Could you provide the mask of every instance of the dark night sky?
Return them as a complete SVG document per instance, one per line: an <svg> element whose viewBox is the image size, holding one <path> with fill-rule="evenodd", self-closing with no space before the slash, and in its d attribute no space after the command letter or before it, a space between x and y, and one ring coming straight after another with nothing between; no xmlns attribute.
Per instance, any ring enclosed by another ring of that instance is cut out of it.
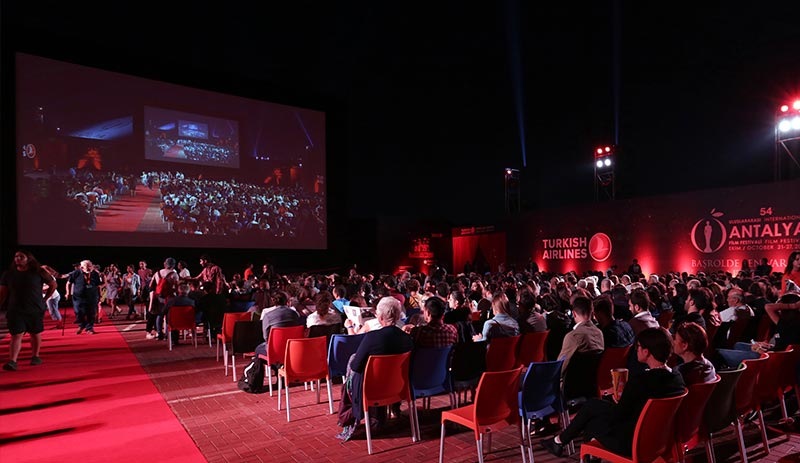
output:
<svg viewBox="0 0 800 463"><path fill-rule="evenodd" d="M503 213L503 167L521 168L523 204L530 209L592 201L593 192L591 157L594 146L614 141L613 2L564 3L557 6L519 0L471 3L459 2L382 3L292 2L292 6L227 9L220 4L116 2L105 8L75 8L73 4L3 1L4 65L15 50L154 79L249 97L325 110L328 115L329 185L333 212L352 218L383 216L437 218L459 224L486 222ZM619 18L620 157L618 175L620 198L768 181L772 180L774 110L785 100L800 93L800 1L751 4L622 2ZM528 167L522 167L513 70L519 69ZM519 68L512 66L514 52L519 55Z"/></svg>

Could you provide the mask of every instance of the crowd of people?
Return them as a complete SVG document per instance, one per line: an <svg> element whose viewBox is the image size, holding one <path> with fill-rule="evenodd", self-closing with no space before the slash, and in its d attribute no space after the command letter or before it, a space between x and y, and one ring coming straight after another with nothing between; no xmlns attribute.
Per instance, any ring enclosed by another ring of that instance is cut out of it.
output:
<svg viewBox="0 0 800 463"><path fill-rule="evenodd" d="M212 163L226 165L230 164L236 159L237 155L236 147L231 147L223 143L218 144L205 142L194 139L186 138L179 138L175 140L164 138L148 139L147 143L153 148L150 149L156 149L161 152L164 158L176 157L169 153L179 149L183 154L183 158L193 162L206 163Z"/></svg>
<svg viewBox="0 0 800 463"><path fill-rule="evenodd" d="M128 317L145 316L147 339L165 339L161 320L173 305L189 305L196 308L197 321L213 332L219 330L224 312L249 311L253 320L261 320L265 340L274 327L330 325L339 333L367 333L349 365L339 410L340 439L348 441L363 418L360 404L360 379L369 355L409 352L416 347L442 347L459 343L482 342L491 344L494 339L547 330L546 358L550 360L562 359L567 373L572 359L580 353L598 352L611 347L633 346L627 361L631 379L617 402L600 397L584 404L566 430L541 442L547 451L560 456L568 443L577 437L594 438L612 450L630 455L635 423L647 399L680 394L687 385L715 380L717 370L736 368L740 360L764 350L781 350L800 342L800 294L794 281L800 277L800 252L791 253L785 271L759 275L746 269L735 276L726 272L657 274L596 272L557 274L529 270L451 275L441 267L428 274L404 272L397 275L364 273L352 268L344 275L279 274L267 263L257 271L252 263L230 278L207 255L201 256L199 275L192 277L185 263L166 257L160 270L152 271L143 260L122 274L111 264L101 273L86 259L72 273L61 275L40 264L28 252L20 251L0 281L0 303L8 301L8 317L12 340L8 370L16 370L23 332L30 332L34 353L30 363L39 365L44 312L56 290L56 278L67 278L67 292L78 315L78 333L92 332L102 288L107 300L115 296L129 306ZM358 322L344 313L347 307L362 307L375 316ZM370 426L380 426L389 415L376 409ZM255 350L265 354L266 342ZM112 316L121 312L111 303ZM142 314L136 309L137 301L142 304Z"/></svg>
<svg viewBox="0 0 800 463"><path fill-rule="evenodd" d="M156 173L162 198L162 213L164 220L170 223L173 232L187 234L232 236L246 234L278 238L294 238L300 236L325 236L325 198L320 195L307 193L300 184L288 186L260 185L230 180L216 180L205 178L190 178L170 172Z"/></svg>

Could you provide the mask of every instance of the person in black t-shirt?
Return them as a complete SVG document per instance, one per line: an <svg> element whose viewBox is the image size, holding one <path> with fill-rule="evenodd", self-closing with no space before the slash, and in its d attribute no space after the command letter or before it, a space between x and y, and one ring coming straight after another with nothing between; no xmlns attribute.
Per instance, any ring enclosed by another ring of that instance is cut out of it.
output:
<svg viewBox="0 0 800 463"><path fill-rule="evenodd" d="M43 269L33 255L25 251L17 251L10 269L0 277L0 307L8 301L8 311L7 318L11 341L9 349L9 361L3 365L3 369L9 371L17 371L17 361L21 348L23 334L27 331L30 335L32 352L31 365L38 365L43 362L39 356L41 344L41 334L44 329L43 322L44 312L46 311L45 300L51 296L56 289L57 285L53 276ZM44 285L46 288L45 293L41 292Z"/></svg>

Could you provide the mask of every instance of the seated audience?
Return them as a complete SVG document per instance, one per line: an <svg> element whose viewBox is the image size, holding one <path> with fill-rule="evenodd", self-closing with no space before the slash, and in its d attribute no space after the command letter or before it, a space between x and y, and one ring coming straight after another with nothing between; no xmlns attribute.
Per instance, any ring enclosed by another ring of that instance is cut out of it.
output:
<svg viewBox="0 0 800 463"><path fill-rule="evenodd" d="M698 324L690 322L684 322L676 330L673 341L674 353L681 358L683 362L677 367L687 385L710 382L714 380L716 376L716 372L714 367L709 360L706 359L703 354L709 344L705 332Z"/></svg>
<svg viewBox="0 0 800 463"><path fill-rule="evenodd" d="M592 304L590 299L581 296L576 298L573 303L573 313L576 324L571 331L567 333L563 341L562 348L558 358L564 360L561 371L563 379L567 371L569 363L573 355L580 352L598 352L604 350L603 335L602 331L592 323Z"/></svg>
<svg viewBox="0 0 800 463"><path fill-rule="evenodd" d="M504 293L500 292L492 297L492 305L493 317L484 323L482 334L476 334L472 340L476 341L484 340L491 343L491 339L498 337L510 337L519 335L519 327L517 321L509 315L509 301Z"/></svg>
<svg viewBox="0 0 800 463"><path fill-rule="evenodd" d="M333 297L328 291L322 291L316 296L315 303L315 311L309 314L306 320L306 326L309 327L316 325L333 325L342 323L341 314L332 307Z"/></svg>
<svg viewBox="0 0 800 463"><path fill-rule="evenodd" d="M363 417L362 402L362 396L363 376L368 358L372 355L381 355L398 354L408 352L412 349L413 344L410 336L396 326L402 312L402 306L398 299L388 296L380 300L375 311L381 327L367 333L349 363L348 367L347 378L342 388L342 398L340 402L338 424L344 428L336 437L344 441L349 440ZM386 407L379 407L380 410L371 410L371 416L375 417L378 425L385 416Z"/></svg>
<svg viewBox="0 0 800 463"><path fill-rule="evenodd" d="M631 327L628 323L622 320L616 320L613 315L613 303L609 297L602 296L594 301L593 306L595 318L603 334L604 344L604 348L613 348L630 346L634 342L635 336Z"/></svg>
<svg viewBox="0 0 800 463"><path fill-rule="evenodd" d="M648 367L642 375L631 377L625 387L618 403L597 399L591 399L584 404L570 424L562 433L552 438L543 440L541 444L548 452L558 457L562 457L564 447L582 433L584 441L595 439L612 452L628 456L632 455L633 437L634 431L641 412L648 399L674 396L682 393L686 386L680 374L667 366L666 362L672 352L672 338L666 330L659 328L648 328L641 331L637 337L636 346L637 359Z"/></svg>
<svg viewBox="0 0 800 463"><path fill-rule="evenodd" d="M454 325L443 322L445 303L438 298L430 298L424 303L423 314L425 323L417 326L409 324L403 326L403 330L410 335L415 347L444 347L452 345L458 341L458 332Z"/></svg>
<svg viewBox="0 0 800 463"><path fill-rule="evenodd" d="M262 326L265 342L258 345L255 350L256 354L266 355L267 351L266 346L271 328L276 327L285 327L302 325L302 320L296 311L287 305L289 300L289 295L283 291L278 291L274 293L272 301L273 307L262 311Z"/></svg>
<svg viewBox="0 0 800 463"><path fill-rule="evenodd" d="M518 321L519 325L519 329L521 333L547 331L547 322L545 316L540 313L537 309L536 299L533 293L528 289L523 289L518 296L518 304L520 316Z"/></svg>

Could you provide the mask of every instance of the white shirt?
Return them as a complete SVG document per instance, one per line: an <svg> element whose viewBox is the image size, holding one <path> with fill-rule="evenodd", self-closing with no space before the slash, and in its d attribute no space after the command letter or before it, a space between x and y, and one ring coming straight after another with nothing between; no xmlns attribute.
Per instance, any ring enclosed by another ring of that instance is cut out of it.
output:
<svg viewBox="0 0 800 463"><path fill-rule="evenodd" d="M744 306L730 307L720 312L721 322L729 322L737 320L737 316L736 314L737 310L749 311L751 318L754 314L753 309L746 305L742 305Z"/></svg>

